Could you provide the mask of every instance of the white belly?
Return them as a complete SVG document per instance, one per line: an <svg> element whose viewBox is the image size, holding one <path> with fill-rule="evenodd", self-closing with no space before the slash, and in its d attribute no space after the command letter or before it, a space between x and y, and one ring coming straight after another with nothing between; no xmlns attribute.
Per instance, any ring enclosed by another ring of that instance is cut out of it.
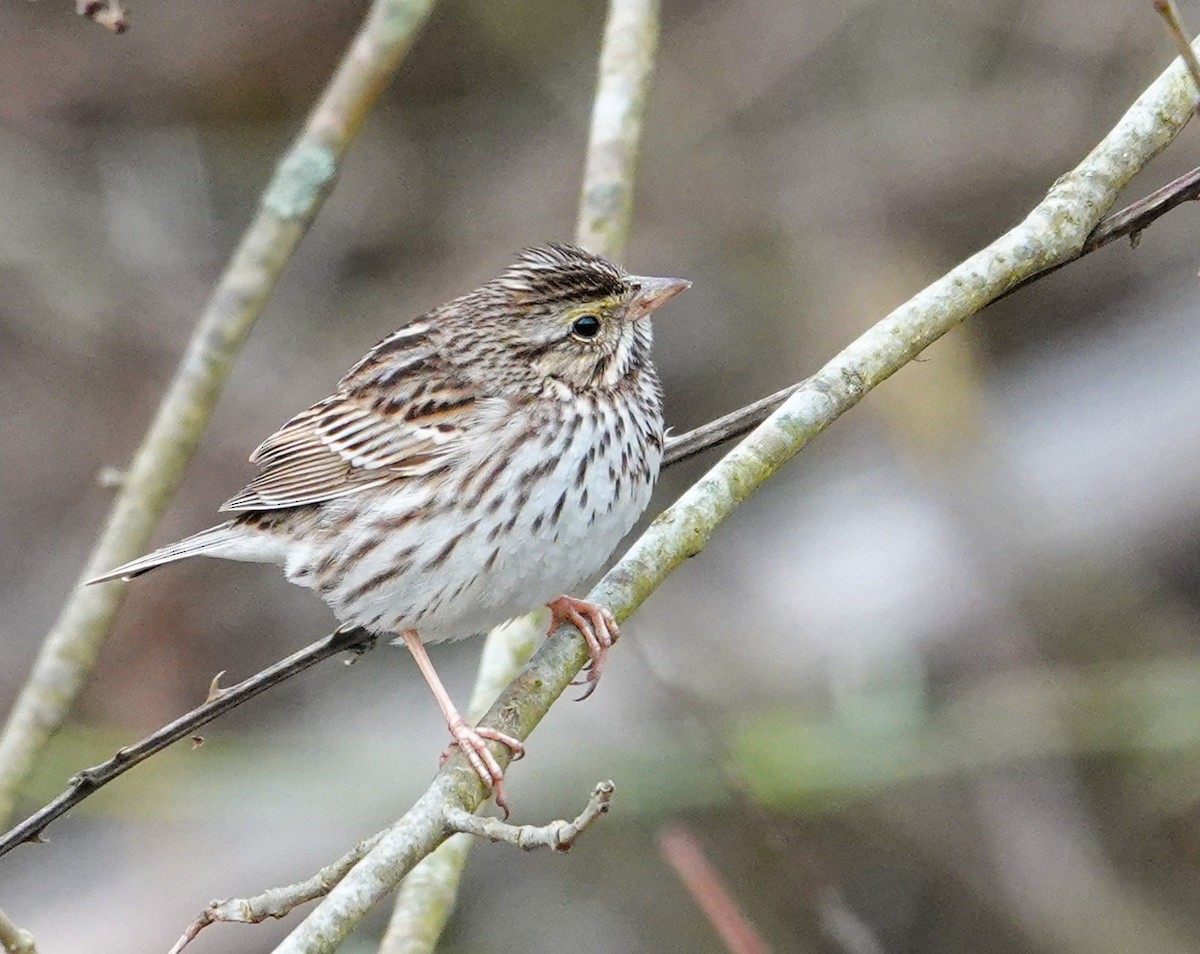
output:
<svg viewBox="0 0 1200 954"><path fill-rule="evenodd" d="M426 643L474 635L537 608L575 587L598 571L647 506L661 461L660 423L635 420L604 408L601 424L549 428L518 441L516 419L495 441L441 479L399 482L387 496L346 498L326 505L330 523L354 512L354 521L327 542L294 547L288 554L286 570L291 581L317 589L341 621L388 634L414 628Z"/></svg>

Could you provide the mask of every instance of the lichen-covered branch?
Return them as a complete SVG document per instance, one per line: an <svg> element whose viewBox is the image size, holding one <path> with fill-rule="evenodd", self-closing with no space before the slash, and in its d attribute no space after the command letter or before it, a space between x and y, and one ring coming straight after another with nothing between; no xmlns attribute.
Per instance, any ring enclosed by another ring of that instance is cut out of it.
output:
<svg viewBox="0 0 1200 954"><path fill-rule="evenodd" d="M813 438L927 346L1020 281L1076 254L1119 192L1139 170L1176 136L1191 114L1195 90L1178 60L1140 97L1110 133L1076 169L1059 179L1023 222L949 272L876 324L811 377L774 413L656 519L588 597L609 606L620 621L636 609L676 566L702 550L713 533L737 506ZM391 892L408 871L448 836L447 808L473 811L486 794L479 779L460 756L450 758L418 801L277 950L277 954L308 954L332 951L374 905ZM589 658L581 637L563 634L547 640L484 717L488 724L524 740Z"/></svg>
<svg viewBox="0 0 1200 954"><path fill-rule="evenodd" d="M600 57L599 76L593 105L575 241L587 250L612 258L621 258L630 229L635 165L659 34L659 0L611 0Z"/></svg>
<svg viewBox="0 0 1200 954"><path fill-rule="evenodd" d="M146 551L151 535L168 504L197 445L236 358L298 244L333 186L340 162L431 9L433 0L375 0L360 30L298 136L281 161L263 195L260 206L205 307L167 393L125 475L106 524L82 572L79 584ZM125 589L124 585L73 588L48 636L0 736L0 825L10 817L17 795L47 740L67 716L107 634Z"/></svg>

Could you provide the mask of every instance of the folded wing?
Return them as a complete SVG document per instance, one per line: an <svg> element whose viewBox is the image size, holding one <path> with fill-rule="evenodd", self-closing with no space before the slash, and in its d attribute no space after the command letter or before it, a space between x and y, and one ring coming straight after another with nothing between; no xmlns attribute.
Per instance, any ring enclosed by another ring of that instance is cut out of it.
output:
<svg viewBox="0 0 1200 954"><path fill-rule="evenodd" d="M297 415L256 449L249 459L264 469L244 490L221 506L223 511L256 511L314 504L357 493L392 481L428 475L442 468L462 446L475 414L475 400L465 383L454 380L430 361L413 360L412 348L399 349L387 339L342 381L336 393Z"/></svg>

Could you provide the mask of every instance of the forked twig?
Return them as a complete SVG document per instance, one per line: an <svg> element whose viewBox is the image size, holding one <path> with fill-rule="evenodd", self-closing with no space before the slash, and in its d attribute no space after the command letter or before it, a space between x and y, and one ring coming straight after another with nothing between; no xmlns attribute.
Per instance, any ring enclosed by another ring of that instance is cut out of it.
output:
<svg viewBox="0 0 1200 954"><path fill-rule="evenodd" d="M539 826L510 824L493 817L481 816L454 806L447 807L446 822L452 830L485 838L495 842L503 842L528 851L544 848L562 852L569 851L580 834L600 817L608 812L611 799L616 789L613 781L604 781L596 785L584 810L572 821L558 820Z"/></svg>

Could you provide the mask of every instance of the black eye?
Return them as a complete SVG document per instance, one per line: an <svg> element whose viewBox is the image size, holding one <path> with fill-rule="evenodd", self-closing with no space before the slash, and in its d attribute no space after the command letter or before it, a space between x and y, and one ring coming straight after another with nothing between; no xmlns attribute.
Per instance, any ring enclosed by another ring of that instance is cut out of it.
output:
<svg viewBox="0 0 1200 954"><path fill-rule="evenodd" d="M587 314L576 319L572 326L572 333L579 338L588 339L593 338L601 331L601 322L595 315Z"/></svg>

